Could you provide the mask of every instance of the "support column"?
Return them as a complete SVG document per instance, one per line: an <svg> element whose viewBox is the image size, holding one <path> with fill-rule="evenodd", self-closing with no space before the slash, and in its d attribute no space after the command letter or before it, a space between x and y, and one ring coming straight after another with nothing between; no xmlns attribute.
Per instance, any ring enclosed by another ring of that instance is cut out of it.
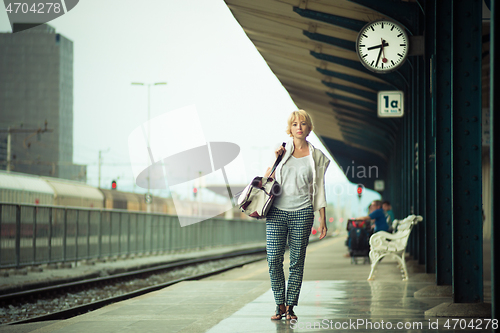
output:
<svg viewBox="0 0 500 333"><path fill-rule="evenodd" d="M451 67L451 139L453 143L451 150L451 158L452 218L452 288L453 302L442 304L425 312L425 316L468 317L491 317L491 305L483 303L482 250L481 179L481 35L482 0L460 1L438 0L438 15L441 25L445 17L445 29L451 32L451 47L450 51ZM439 7L445 10L439 14ZM438 47L438 64L440 63ZM438 35L438 46L441 39Z"/></svg>
<svg viewBox="0 0 500 333"><path fill-rule="evenodd" d="M425 24L426 29L425 42L425 53L424 60L425 64L424 75L425 80L424 85L424 101L425 127L424 131L425 135L425 153L421 155L426 159L422 162L425 164L425 175L422 180L426 183L425 188L426 199L425 202L425 211L422 212L426 226L426 265L425 269L426 273L436 273L436 198L436 161L435 156L436 152L435 123L435 109L434 104L436 92L435 81L436 76L435 59L435 15L434 4L429 0L425 7L426 11Z"/></svg>
<svg viewBox="0 0 500 333"><path fill-rule="evenodd" d="M483 302L482 253L482 205L481 196L482 192L481 153L481 116L482 112L481 93L482 2L477 0L472 2L466 1L453 1L453 53L454 57L452 74L453 82L453 155L453 222L452 226L453 234L453 286L454 302L459 303Z"/></svg>
<svg viewBox="0 0 500 333"><path fill-rule="evenodd" d="M500 146L500 135L496 132L500 127L500 116L495 116L494 110L500 108L500 97L495 88L500 88L500 66L496 65L495 59L500 55L500 20L500 12L500 4L495 1L491 1L490 51L490 155L491 199L493 203L500 201L500 176L496 176L495 172L495 168L500 166L500 157L497 151ZM491 265L492 263L492 319L500 319L500 315L497 301L500 301L500 287L498 281L494 276L500 276L500 266L497 262L500 258L500 244L496 243L495 240L500 240L500 227L492 222L491 231L492 255ZM498 214L495 206L492 204L491 215L491 220L496 222Z"/></svg>
<svg viewBox="0 0 500 333"><path fill-rule="evenodd" d="M411 135L410 134L409 166L410 178L409 176L410 185L409 183L410 207L409 214L416 214L416 209L418 181L416 165L416 156L418 152L417 140L418 134L418 123L417 119L419 110L418 109L418 89L417 78L418 74L417 69L417 57L413 57L411 60L412 64L411 77L411 95L412 103L411 112L409 120L410 125L409 128ZM420 231L421 227L420 223L415 226L415 230L410 234L413 239L412 245L413 249L413 259L418 261L420 258Z"/></svg>
<svg viewBox="0 0 500 333"><path fill-rule="evenodd" d="M426 182L426 165L425 161L426 157L426 125L425 121L426 117L425 111L425 79L427 76L425 72L424 60L420 57L417 60L417 68L418 78L417 82L418 86L418 117L417 117L419 129L417 143L418 141L418 152L416 164L417 180L417 203L416 212L418 215L425 216L427 199ZM428 246L426 231L428 227L428 223L425 219L420 225L419 232L419 264L423 265L427 265L427 252L429 251Z"/></svg>
<svg viewBox="0 0 500 333"><path fill-rule="evenodd" d="M429 187L428 218L432 224L432 231L427 235L434 248L433 253L427 253L430 262L435 262L433 271L436 275L436 286L428 286L414 293L415 297L452 297L452 232L451 228L452 206L451 130L452 88L451 76L452 54L451 48L452 26L451 0L427 0L425 4L426 18L426 59L428 63L429 77L427 84L430 96L426 99L427 115L431 117L428 121L427 139L429 139L428 160L430 174L427 178L427 183ZM439 29L437 21L439 17Z"/></svg>
<svg viewBox="0 0 500 333"><path fill-rule="evenodd" d="M435 8L435 27L439 18L440 29L436 29L436 79L435 85L436 97L436 152L436 204L437 208L436 221L436 284L440 286L452 284L452 232L451 228L452 214L452 163L451 136L452 84L451 80L452 62L452 19L451 0L434 0Z"/></svg>

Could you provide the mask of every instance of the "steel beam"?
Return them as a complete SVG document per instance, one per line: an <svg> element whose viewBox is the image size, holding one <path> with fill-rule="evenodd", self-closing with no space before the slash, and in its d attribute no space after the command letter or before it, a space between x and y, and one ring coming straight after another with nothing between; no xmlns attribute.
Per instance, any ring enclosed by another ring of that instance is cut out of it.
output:
<svg viewBox="0 0 500 333"><path fill-rule="evenodd" d="M384 135L384 130L376 129L364 131L360 130L362 127L356 125L346 119L339 119L339 123L342 127L341 131L344 133L348 132L357 137L362 138L366 138L370 137L372 139L376 141L381 141L376 143L384 144L382 147L386 147L385 151L389 152L391 148L392 144L390 138ZM359 125L369 126L369 122L364 124L360 123Z"/></svg>
<svg viewBox="0 0 500 333"><path fill-rule="evenodd" d="M348 92L353 94L358 95L364 98L371 100L375 103L377 102L377 93L361 89L350 87L343 85L331 82L329 82L322 80L321 82L326 86L330 88L336 89Z"/></svg>
<svg viewBox="0 0 500 333"><path fill-rule="evenodd" d="M398 188L399 208L400 216L403 217L406 212L405 201L405 191L404 193L405 181L404 168L405 164L404 153L405 149L404 142L405 138L404 117L399 124L400 127L399 132L402 137L399 141L398 154L398 162L399 166L398 171Z"/></svg>
<svg viewBox="0 0 500 333"><path fill-rule="evenodd" d="M453 247L453 298L455 303L483 302L482 222L482 208L481 129L481 116L482 112L481 93L482 1L452 1L453 53L452 68L453 92L452 132L453 148L453 217L452 221Z"/></svg>
<svg viewBox="0 0 500 333"><path fill-rule="evenodd" d="M321 42L335 46L349 51L356 52L356 49L355 42L327 35L305 31L304 29L303 34L312 40L318 41Z"/></svg>
<svg viewBox="0 0 500 333"><path fill-rule="evenodd" d="M331 55L320 53L314 51L310 51L310 54L315 58L333 63L343 66L365 73L378 77L375 73L370 71L363 66L360 62ZM405 90L408 85L408 79L402 74L397 71L389 73L382 74L378 74L385 81L389 83L399 90ZM404 71L405 65L403 65L399 71Z"/></svg>
<svg viewBox="0 0 500 333"><path fill-rule="evenodd" d="M417 58L417 78L418 90L419 92L417 101L418 105L418 117L419 131L417 132L418 138L418 159L416 164L417 168L417 175L418 179L417 186L417 206L416 211L418 215L425 216L426 207L426 198L427 194L426 189L426 166L425 162L426 152L426 140L425 135L426 131L425 120L426 116L425 111L425 101L426 95L425 86L425 82L429 75L426 75L424 61L422 58ZM427 246L426 231L428 227L428 223L425 219L421 225L419 238L420 240L420 247L419 264L427 265Z"/></svg>
<svg viewBox="0 0 500 333"><path fill-rule="evenodd" d="M491 191L491 203L500 202L500 177L496 176L495 169L500 166L500 156L497 151L500 146L500 134L495 132L500 129L500 115L495 115L494 110L498 110L500 106L500 96L497 92L500 87L500 67L496 62L500 52L500 4L492 0L491 7L490 48L490 163ZM492 259L491 257L492 273L491 279L492 287L492 318L498 320L500 317L498 302L500 299L500 288L498 279L494 276L500 276L500 266L498 262L500 259L500 244L495 242L500 239L500 226L492 221L497 221L496 217L499 215L493 203L490 213L492 224L491 229Z"/></svg>
<svg viewBox="0 0 500 333"><path fill-rule="evenodd" d="M434 104L436 91L435 78L436 71L434 62L435 44L435 12L433 4L430 0L426 2L425 31L425 62L424 75L425 79L424 96L424 133L425 145L423 157L425 173L422 179L425 183L425 205L423 214L426 225L425 245L426 249L425 273L436 273L436 249L435 245L436 225L436 174L435 151L436 147L434 125L435 127L435 111Z"/></svg>
<svg viewBox="0 0 500 333"><path fill-rule="evenodd" d="M380 120L382 121L382 118L378 118L377 114L373 111L369 111L362 109L354 107L343 105L338 103L330 102L330 106L331 105L335 108L334 111L338 113L338 109L348 111L350 111L360 115L364 117L368 117ZM400 120L399 118L385 118L387 119L383 119L384 123L391 127L390 131L395 137L398 132L399 128L398 124Z"/></svg>
<svg viewBox="0 0 500 333"><path fill-rule="evenodd" d="M439 20L440 29L436 33L436 44L440 46L436 48L436 93L436 127L436 204L437 208L436 221L436 281L437 285L452 285L452 231L451 222L453 217L452 204L452 185L452 128L451 117L453 104L452 97L452 63L453 59L452 46L452 12L450 0L438 0L436 4L435 26Z"/></svg>
<svg viewBox="0 0 500 333"><path fill-rule="evenodd" d="M344 138L349 142L361 145L365 148L369 150L376 151L385 159L389 155L391 151L386 146L384 142L381 142L380 138L376 135L370 134L371 135L361 136L359 134L359 129L358 131L351 129L346 129L342 131L342 133Z"/></svg>
<svg viewBox="0 0 500 333"><path fill-rule="evenodd" d="M392 90L397 89L395 86L377 81L367 79L356 76L351 75L337 72L325 69L320 68L316 68L318 72L322 73L324 75L336 78L357 84L365 87L375 91L384 90Z"/></svg>
<svg viewBox="0 0 500 333"><path fill-rule="evenodd" d="M411 180L413 166L411 161L413 153L412 140L412 135L411 114L408 113L403 117L405 126L405 153L404 157L405 161L405 165L404 169L405 173L405 201L406 207L404 217L412 213L412 204L411 199L412 197L411 192L413 188L412 178ZM408 242L408 251L411 256L415 259L415 250L414 241L416 233L412 232L410 235ZM405 101L405 110L411 110L410 106L411 99L407 98ZM414 91L410 90L411 94Z"/></svg>
<svg viewBox="0 0 500 333"><path fill-rule="evenodd" d="M340 117L337 118L342 129L340 130L344 133L346 129L352 129L358 136L362 138L370 136L385 148L386 153L390 152L394 144L394 139L388 136L386 131L379 128L375 127L368 129L371 125L371 123L366 121L356 122L352 121L353 117Z"/></svg>
<svg viewBox="0 0 500 333"><path fill-rule="evenodd" d="M341 95L328 92L326 92L327 95L335 99L337 99L352 103L375 111L377 110L377 105L374 103L354 98Z"/></svg>
<svg viewBox="0 0 500 333"><path fill-rule="evenodd" d="M294 6L292 10L300 15L300 16L323 22L327 23L357 32L361 30L367 22L359 20L349 18L321 12L306 9L302 9Z"/></svg>
<svg viewBox="0 0 500 333"><path fill-rule="evenodd" d="M419 16L421 9L416 3L404 1L384 0L379 0L375 1L371 0L348 0L350 1L359 4L382 14L404 25L411 34L415 34L418 30L419 26Z"/></svg>
<svg viewBox="0 0 500 333"><path fill-rule="evenodd" d="M416 118L418 111L416 104L418 91L417 90L415 67L413 59L406 60L411 64L411 73L410 82L411 94L407 97L411 100L407 102L412 106L407 110L411 110L408 115L409 126L408 130L409 136L409 170L408 168L409 173L408 182L410 211L411 215L416 213L415 206L415 191L418 185L417 182L415 170L415 161L418 148L416 145L416 139L417 125ZM413 249L413 256L415 260L419 261L420 257L419 242L421 223L418 223L415 227L415 232L411 233Z"/></svg>
<svg viewBox="0 0 500 333"><path fill-rule="evenodd" d="M335 113L340 116L339 118L343 118L342 116L354 118L358 120L362 120L363 122L367 122L374 125L378 128L383 131L383 134L390 138L394 142L396 138L391 126L389 124L382 121L383 118L379 118L367 112L358 114L357 112L348 111L340 110L336 109Z"/></svg>

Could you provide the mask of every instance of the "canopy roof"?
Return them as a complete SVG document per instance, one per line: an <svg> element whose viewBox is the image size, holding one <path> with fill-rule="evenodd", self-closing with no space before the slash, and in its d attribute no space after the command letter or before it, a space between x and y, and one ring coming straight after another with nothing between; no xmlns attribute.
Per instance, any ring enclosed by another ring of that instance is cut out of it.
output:
<svg viewBox="0 0 500 333"><path fill-rule="evenodd" d="M398 72L386 74L376 74L363 67L359 61L355 48L357 36L362 27L369 22L380 19L396 20L354 2L342 0L225 0L232 13L290 95L299 108L307 110L313 118L316 133L343 170L376 167L378 172L377 178L384 179L388 160L394 148L399 119L377 118L376 94L380 90L405 90L407 86L405 76ZM415 3L400 3L391 2L396 7L390 10L403 11L407 8L406 14L398 17L405 17L399 23L411 30ZM354 172L345 172L349 180L373 188L374 177L368 180ZM370 6L388 7L388 1L378 0L377 2L371 1ZM359 3L368 2L363 0L354 0Z"/></svg>

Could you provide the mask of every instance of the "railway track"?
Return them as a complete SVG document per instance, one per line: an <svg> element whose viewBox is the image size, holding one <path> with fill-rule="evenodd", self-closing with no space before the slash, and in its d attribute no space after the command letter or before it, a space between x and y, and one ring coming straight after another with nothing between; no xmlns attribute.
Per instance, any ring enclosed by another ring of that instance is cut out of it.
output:
<svg viewBox="0 0 500 333"><path fill-rule="evenodd" d="M216 274L257 261L265 259L265 251L260 250L244 251L228 254L180 261L143 269L102 277L17 292L0 296L0 316L3 325L11 325L50 320L62 320L97 309L106 305L138 296L170 286L181 281L194 280ZM9 317L9 313L17 314ZM40 315L41 311L46 312Z"/></svg>

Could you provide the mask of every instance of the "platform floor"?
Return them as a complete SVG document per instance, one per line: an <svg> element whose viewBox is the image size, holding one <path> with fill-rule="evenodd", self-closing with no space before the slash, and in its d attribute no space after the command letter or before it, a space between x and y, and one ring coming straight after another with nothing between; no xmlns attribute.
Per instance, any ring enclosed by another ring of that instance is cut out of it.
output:
<svg viewBox="0 0 500 333"><path fill-rule="evenodd" d="M475 332L479 330L468 327L462 330L458 324L455 330L444 327L447 319L425 318L424 311L452 299L416 299L413 295L415 291L435 283L433 275L421 273L421 268L410 261L409 266L409 281L404 282L394 260L385 258L378 267L375 281L366 281L370 269L370 265L351 265L350 259L343 256L346 252L343 238L329 238L309 245L306 261L304 280L296 312L299 318L298 322L284 320L274 321L270 319L275 307L267 271L267 262L261 261L198 281L185 281L164 289L129 300L117 303L86 314L66 320L47 323L1 327L0 332L148 332L208 332L212 333L235 332L325 332L338 331L377 332L454 332ZM448 321L452 329L454 321Z"/></svg>

